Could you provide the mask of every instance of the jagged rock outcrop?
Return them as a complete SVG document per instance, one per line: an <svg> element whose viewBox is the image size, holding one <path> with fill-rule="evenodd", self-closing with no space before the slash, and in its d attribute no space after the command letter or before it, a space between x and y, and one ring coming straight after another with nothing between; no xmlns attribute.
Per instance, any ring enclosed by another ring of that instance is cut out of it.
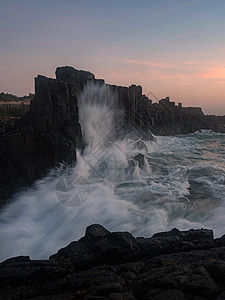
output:
<svg viewBox="0 0 225 300"><path fill-rule="evenodd" d="M88 227L84 236L78 242L73 242L50 257L50 260L31 260L28 255L8 259L0 264L0 299L72 299L133 300L137 299L152 300L202 300L206 299L215 300L224 299L225 279L225 241L224 236L218 239L213 239L213 231L205 229L182 231L176 229L166 232L159 233L150 238L134 238L129 232L110 232L101 225L95 224Z"/></svg>
<svg viewBox="0 0 225 300"><path fill-rule="evenodd" d="M166 135L185 134L203 130L203 129L210 130L210 129L216 132L225 132L223 127L219 121L215 118L211 116L204 115L201 108L197 107L183 107L180 103L177 105L173 102L170 101L169 97L167 97L159 101L159 103L153 103L150 107L149 112L146 112L146 116L149 115L147 118L150 122L149 126L152 132L157 135Z"/></svg>

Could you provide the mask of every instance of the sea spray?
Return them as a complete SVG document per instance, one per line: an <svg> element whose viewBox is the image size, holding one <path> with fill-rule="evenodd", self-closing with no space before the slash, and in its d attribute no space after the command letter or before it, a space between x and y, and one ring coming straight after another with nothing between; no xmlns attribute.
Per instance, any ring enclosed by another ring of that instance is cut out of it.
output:
<svg viewBox="0 0 225 300"><path fill-rule="evenodd" d="M112 231L129 231L136 236L143 236L148 237L156 232L173 228L185 229L206 227L214 229L217 237L225 232L225 152L225 135L207 132L171 137L157 137L155 142L140 139L118 138L119 118L121 114L117 106L116 96L104 85L89 85L84 91L79 100L80 121L83 135L86 146L82 154L77 150L77 160L75 168L68 167L64 170L52 170L50 174L43 179L38 181L30 188L16 195L11 203L0 212L0 236L1 240L0 255L1 260L18 255L30 255L33 259L46 258L72 241L80 238L84 234L86 226L95 223L99 223ZM134 157L139 154L144 155L144 164L141 168L139 163Z"/></svg>

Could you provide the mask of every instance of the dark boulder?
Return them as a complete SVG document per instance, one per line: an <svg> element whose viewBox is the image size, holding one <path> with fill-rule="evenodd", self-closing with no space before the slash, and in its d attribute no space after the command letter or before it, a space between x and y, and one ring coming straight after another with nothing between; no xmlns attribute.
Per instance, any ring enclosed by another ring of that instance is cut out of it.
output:
<svg viewBox="0 0 225 300"><path fill-rule="evenodd" d="M161 254L175 252L179 251L182 240L180 237L176 236L172 236L168 237L167 236L163 236L161 237L143 238L141 237L137 238L137 240L141 253L144 257L150 257Z"/></svg>
<svg viewBox="0 0 225 300"><path fill-rule="evenodd" d="M107 235L100 239L93 245L92 246L92 250L99 255L100 255L105 262L112 264L128 261L132 261L136 260L141 257L140 256L140 252L137 241L136 240L130 233L126 232L114 232Z"/></svg>
<svg viewBox="0 0 225 300"><path fill-rule="evenodd" d="M78 265L82 266L84 268L89 264L95 265L102 263L113 264L128 261L132 261L137 260L140 256L140 251L136 240L130 233L126 232L115 232L111 233L102 226L97 224L89 226L86 230L86 235L77 242L73 242L66 247L59 250L57 254L51 256L50 259L65 260L72 261Z"/></svg>
<svg viewBox="0 0 225 300"><path fill-rule="evenodd" d="M91 236L89 237L97 236L95 237L100 236L98 237L102 236L105 236L109 234L110 232L101 225L99 224L95 224L88 226L86 229L85 236L87 237Z"/></svg>
<svg viewBox="0 0 225 300"><path fill-rule="evenodd" d="M142 169L144 166L144 158L145 158L143 154L139 153L139 154L133 157L133 159L137 161L140 168Z"/></svg>

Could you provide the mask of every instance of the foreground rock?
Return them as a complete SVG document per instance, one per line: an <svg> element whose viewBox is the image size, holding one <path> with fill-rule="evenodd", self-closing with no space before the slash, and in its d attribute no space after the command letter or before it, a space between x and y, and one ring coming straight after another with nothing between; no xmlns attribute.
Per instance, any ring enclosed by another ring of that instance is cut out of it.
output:
<svg viewBox="0 0 225 300"><path fill-rule="evenodd" d="M129 232L110 232L100 225L91 225L86 230L85 236L78 241L72 243L51 256L49 260L32 260L27 256L12 258L0 263L0 299L117 299L124 299L128 300L141 299L147 299L159 300L163 299L196 300L210 299L221 300L225 298L225 237L218 239L213 239L213 231L205 229L184 231L174 230L157 234L150 238L134 238Z"/></svg>

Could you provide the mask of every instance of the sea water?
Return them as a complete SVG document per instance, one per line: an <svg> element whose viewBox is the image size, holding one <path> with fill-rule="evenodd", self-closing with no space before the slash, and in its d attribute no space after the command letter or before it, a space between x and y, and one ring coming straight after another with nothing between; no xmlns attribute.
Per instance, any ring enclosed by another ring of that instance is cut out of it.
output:
<svg viewBox="0 0 225 300"><path fill-rule="evenodd" d="M79 102L80 120L84 141L86 146L83 152L77 151L77 161L75 167L63 165L59 168L53 170L44 178L34 183L32 187L15 195L10 204L4 207L0 214L0 260L19 255L29 255L33 259L41 259L46 258L71 242L83 236L88 225L95 223L101 224L111 231L129 231L135 236L151 237L156 232L169 230L176 227L181 230L187 230L191 228L208 228L214 230L214 235L218 237L225 233L225 134L203 131L185 135L173 136L156 136L155 141L145 140L131 135L115 138L115 122L120 122L120 112L115 110L117 98L107 90L105 86L89 86L80 97ZM141 163L134 157L139 154L144 155Z"/></svg>

